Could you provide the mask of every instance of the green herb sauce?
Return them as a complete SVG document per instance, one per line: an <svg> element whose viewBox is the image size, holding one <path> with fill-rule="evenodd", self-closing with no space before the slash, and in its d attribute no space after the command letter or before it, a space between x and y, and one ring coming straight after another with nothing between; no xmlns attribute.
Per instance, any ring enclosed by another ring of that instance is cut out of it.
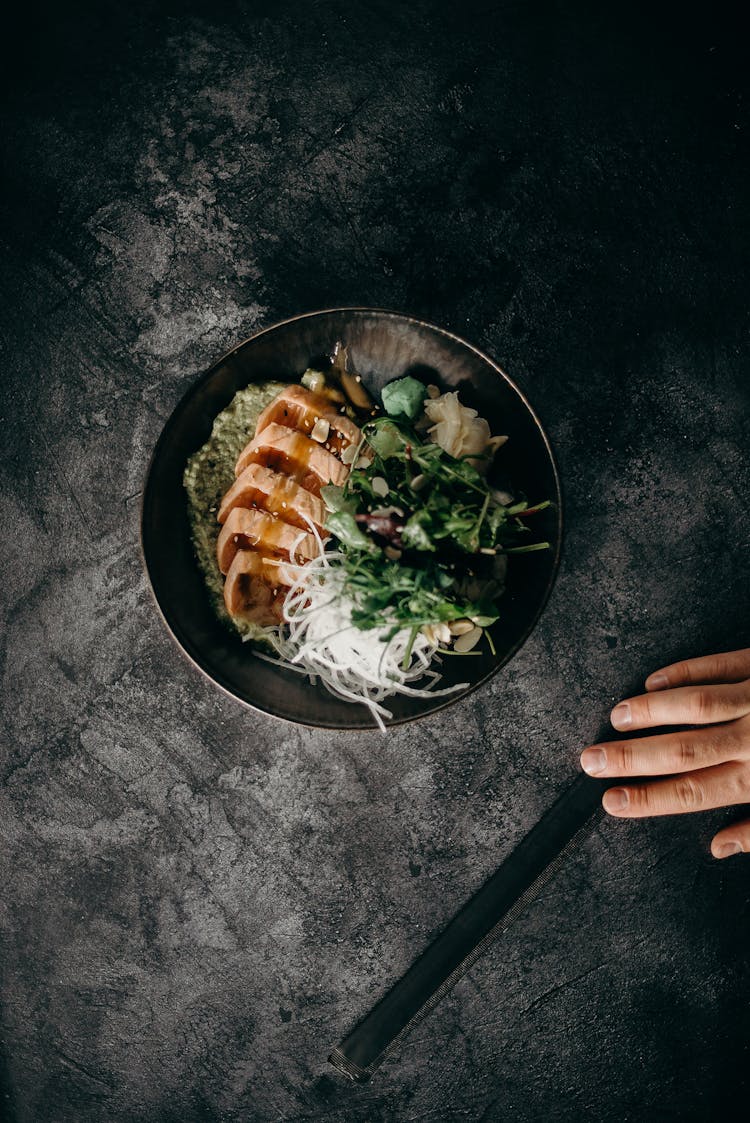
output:
<svg viewBox="0 0 750 1123"><path fill-rule="evenodd" d="M188 500L188 512L192 539L198 564L204 577L211 601L218 616L244 634L258 638L262 633L258 627L232 618L226 611L223 598L223 578L216 562L216 544L221 529L216 517L223 496L235 479L234 467L239 454L252 437L259 415L284 387L282 383L268 382L250 386L237 392L228 407L216 417L209 440L187 462L183 478Z"/></svg>

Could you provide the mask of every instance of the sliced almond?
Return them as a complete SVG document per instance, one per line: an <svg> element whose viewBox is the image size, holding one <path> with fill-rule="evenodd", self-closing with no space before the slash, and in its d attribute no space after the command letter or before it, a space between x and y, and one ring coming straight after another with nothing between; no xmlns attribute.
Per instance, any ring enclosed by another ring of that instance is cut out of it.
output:
<svg viewBox="0 0 750 1123"><path fill-rule="evenodd" d="M397 548L389 546L384 547L384 554L389 560L396 561L400 559L402 555L402 551Z"/></svg>
<svg viewBox="0 0 750 1123"><path fill-rule="evenodd" d="M424 473L420 473L411 480L409 485L411 490L416 493L420 492L425 487L428 482L428 478Z"/></svg>
<svg viewBox="0 0 750 1123"><path fill-rule="evenodd" d="M323 444L327 441L330 430L330 423L324 418L317 418L310 434L311 439Z"/></svg>
<svg viewBox="0 0 750 1123"><path fill-rule="evenodd" d="M472 621L466 618L462 618L449 623L449 630L453 636L460 636L466 634L472 630L475 626Z"/></svg>
<svg viewBox="0 0 750 1123"><path fill-rule="evenodd" d="M375 476L371 481L372 491L379 497L384 498L389 494L390 489L386 479L380 476Z"/></svg>
<svg viewBox="0 0 750 1123"><path fill-rule="evenodd" d="M483 629L475 625L471 630L461 635L455 640L454 647L454 651L465 653L471 651L479 641L482 635Z"/></svg>
<svg viewBox="0 0 750 1123"><path fill-rule="evenodd" d="M448 644L451 639L450 631L445 623L441 622L424 626L421 630L430 643L437 645L441 643Z"/></svg>

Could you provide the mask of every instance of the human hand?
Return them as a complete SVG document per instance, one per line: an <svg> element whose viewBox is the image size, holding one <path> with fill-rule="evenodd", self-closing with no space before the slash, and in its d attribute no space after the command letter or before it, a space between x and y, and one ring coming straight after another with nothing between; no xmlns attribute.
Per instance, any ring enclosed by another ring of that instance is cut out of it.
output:
<svg viewBox="0 0 750 1123"><path fill-rule="evenodd" d="M694 725L705 727L589 746L581 753L581 765L588 774L599 778L664 776L668 779L607 789L603 797L604 810L617 817L632 818L697 811L750 802L750 648L676 663L653 673L645 681L647 693L619 703L610 713L613 727L623 732L667 725ZM712 840L711 852L717 859L750 850L750 819L721 829Z"/></svg>

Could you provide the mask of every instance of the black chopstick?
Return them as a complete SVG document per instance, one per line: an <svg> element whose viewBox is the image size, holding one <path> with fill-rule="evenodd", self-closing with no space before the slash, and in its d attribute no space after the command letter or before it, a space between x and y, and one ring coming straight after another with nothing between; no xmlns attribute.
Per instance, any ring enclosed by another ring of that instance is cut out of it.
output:
<svg viewBox="0 0 750 1123"><path fill-rule="evenodd" d="M365 1082L412 1028L429 1013L498 935L505 931L539 890L553 875L580 839L589 832L602 813L601 798L605 785L582 774L557 800L479 890L463 907L413 965L330 1054L329 1062L354 1081Z"/></svg>

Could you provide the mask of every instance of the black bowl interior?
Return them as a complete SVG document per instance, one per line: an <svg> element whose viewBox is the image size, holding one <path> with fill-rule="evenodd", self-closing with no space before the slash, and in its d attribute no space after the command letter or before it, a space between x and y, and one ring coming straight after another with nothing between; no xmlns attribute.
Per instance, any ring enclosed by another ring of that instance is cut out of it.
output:
<svg viewBox="0 0 750 1123"><path fill-rule="evenodd" d="M192 549L182 477L187 458L208 439L215 416L228 405L236 391L252 382L270 380L297 381L307 366L330 354L337 340L346 342L354 366L372 391L407 373L459 391L462 400L488 419L493 433L508 433L510 440L497 456L497 470L531 501L551 498L555 506L535 516L534 530L553 544L551 550L510 557L507 591L501 602L501 618L491 629L497 655L445 658L443 685L468 681L469 687L460 693L435 699L390 698L394 724L423 716L465 695L502 667L529 635L549 595L558 565L561 530L561 498L557 472L547 439L531 407L515 385L489 358L447 331L400 314L369 309L341 309L306 314L264 330L225 355L189 390L167 423L154 452L143 496L142 541L147 571L162 615L181 648L211 679L240 700L267 713L299 723L338 729L372 728L375 724L367 708L339 700L297 673L280 669L254 657L252 649L215 618Z"/></svg>

